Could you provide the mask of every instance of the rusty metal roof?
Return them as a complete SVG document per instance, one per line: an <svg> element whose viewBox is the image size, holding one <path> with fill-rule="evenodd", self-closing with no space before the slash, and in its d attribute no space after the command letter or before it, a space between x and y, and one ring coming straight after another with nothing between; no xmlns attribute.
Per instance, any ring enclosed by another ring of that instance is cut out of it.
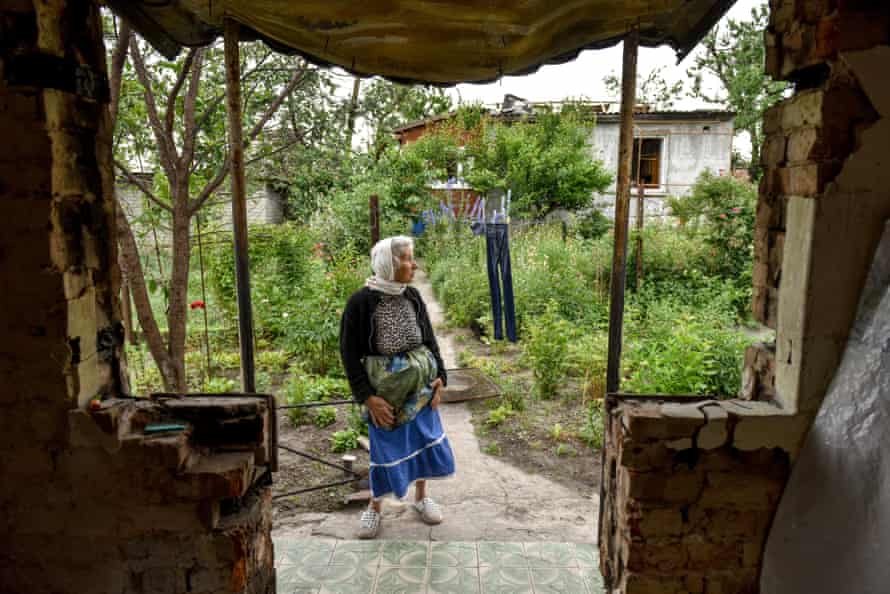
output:
<svg viewBox="0 0 890 594"><path fill-rule="evenodd" d="M221 35L224 17L235 18L242 26L242 39L261 39L280 52L300 54L316 64L339 66L358 75L381 75L396 81L429 83L442 85L495 80L501 76L532 73L542 65L572 61L581 50L604 48L619 43L628 29L639 22L642 46L669 45L683 58L736 0L486 0L192 0L106 0L115 12L127 18L145 39L171 59L185 46L206 45Z"/></svg>

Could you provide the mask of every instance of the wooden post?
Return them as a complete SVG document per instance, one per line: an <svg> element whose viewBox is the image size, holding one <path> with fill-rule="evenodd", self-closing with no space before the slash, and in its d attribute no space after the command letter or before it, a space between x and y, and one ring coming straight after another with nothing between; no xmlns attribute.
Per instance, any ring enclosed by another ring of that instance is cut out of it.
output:
<svg viewBox="0 0 890 594"><path fill-rule="evenodd" d="M638 179L637 194L636 233L636 242L635 258L636 264L635 289L639 290L643 275L643 236L642 236L644 225L644 188L642 183Z"/></svg>
<svg viewBox="0 0 890 594"><path fill-rule="evenodd" d="M635 26L624 38L623 48L622 89L621 103L618 171L616 191L614 240L610 290L610 312L606 392L613 393L618 391L620 384L620 363L622 339L627 250L633 135L633 112L635 104L637 60L639 40L639 29Z"/></svg>
<svg viewBox="0 0 890 594"><path fill-rule="evenodd" d="M255 393L255 380L252 309L250 289L247 225L245 169L242 127L239 43L239 23L230 19L225 19L224 45L226 76L226 105L227 109L229 141L233 226L239 320L239 337L241 356L241 370L242 388L245 393Z"/></svg>
<svg viewBox="0 0 890 594"><path fill-rule="evenodd" d="M130 286L128 281L124 278L121 284L121 295L122 313L125 335L125 340L130 344L136 346L138 343L133 322L133 317Z"/></svg>
<svg viewBox="0 0 890 594"><path fill-rule="evenodd" d="M372 245L376 244L379 240L379 200L377 195L371 195L369 201L369 217L371 241Z"/></svg>

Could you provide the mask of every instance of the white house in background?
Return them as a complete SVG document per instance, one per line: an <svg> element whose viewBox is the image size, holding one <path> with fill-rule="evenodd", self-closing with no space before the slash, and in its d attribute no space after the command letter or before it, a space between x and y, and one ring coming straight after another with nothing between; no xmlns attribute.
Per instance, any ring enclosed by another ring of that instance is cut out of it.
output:
<svg viewBox="0 0 890 594"><path fill-rule="evenodd" d="M647 217L662 218L668 216L667 197L687 194L701 173L708 170L716 175L731 174L731 160L735 113L727 111L702 110L690 111L653 111L646 105L637 105L634 117L634 152L632 162L633 196L637 197L636 182L638 177L644 188L644 209ZM616 102L581 102L597 120L589 142L593 156L603 162L608 171L617 176L618 147L620 114ZM490 108L489 113L493 118L509 123L533 120L537 110L544 108L558 110L567 103L578 106L579 102L530 102L512 95L506 95L503 102ZM428 119L410 123L393 130L401 146L412 143L453 114L444 114ZM614 214L615 183L595 198L595 207L611 218ZM468 195L474 194L472 189L459 181L452 188ZM630 216L635 220L636 207L632 206Z"/></svg>
<svg viewBox="0 0 890 594"><path fill-rule="evenodd" d="M247 213L248 225L281 224L284 220L284 206L282 197L269 184L265 184L247 196ZM232 216L229 191L218 191L201 211L205 226L217 230L232 230ZM116 183L116 191L118 199L129 219L134 220L142 214L146 199L140 189L123 178L119 178ZM151 183L153 173L136 173L138 177L144 180L147 185Z"/></svg>
<svg viewBox="0 0 890 594"><path fill-rule="evenodd" d="M669 215L666 200L667 196L679 196L687 194L701 173L708 170L716 175L731 174L731 160L734 129L734 113L726 111L652 111L636 113L634 117L634 149L632 164L633 200L637 195L637 180L644 188L645 216L659 218ZM598 116L591 140L593 154L615 175L617 169L620 116L616 113L603 113ZM609 216L614 215L615 183L596 199L596 207ZM635 203L631 208L631 218L635 218L636 208Z"/></svg>

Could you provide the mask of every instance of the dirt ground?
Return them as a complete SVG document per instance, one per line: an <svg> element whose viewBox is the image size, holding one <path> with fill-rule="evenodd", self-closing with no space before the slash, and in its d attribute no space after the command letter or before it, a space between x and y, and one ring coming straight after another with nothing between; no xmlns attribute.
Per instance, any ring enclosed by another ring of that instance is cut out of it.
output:
<svg viewBox="0 0 890 594"><path fill-rule="evenodd" d="M273 523L285 523L289 514L311 512L324 513L345 508L344 498L358 490L350 484L318 490L291 496L281 497L291 491L341 480L347 478L342 471L292 453L281 448L279 452L279 471L275 476L273 487ZM306 452L329 462L340 464L342 454L331 452L331 436L332 432L347 429L347 406L337 406L337 423L322 429L310 423L295 428L286 416L279 420L279 443L290 448ZM357 457L354 467L357 471L368 470L368 453L360 448L347 453Z"/></svg>
<svg viewBox="0 0 890 594"><path fill-rule="evenodd" d="M496 456L528 472L542 476L571 488L598 489L600 482L600 451L590 447L581 436L588 413L579 382L569 379L560 394L549 400L541 400L533 396L531 373L519 365L520 348L509 343L490 346L465 330L450 330L461 350L469 352L472 358L464 354L464 359L485 367L487 360L497 361L520 390L525 409L508 417L497 426L489 422L490 412L504 402L499 397L470 403L473 426L483 452Z"/></svg>

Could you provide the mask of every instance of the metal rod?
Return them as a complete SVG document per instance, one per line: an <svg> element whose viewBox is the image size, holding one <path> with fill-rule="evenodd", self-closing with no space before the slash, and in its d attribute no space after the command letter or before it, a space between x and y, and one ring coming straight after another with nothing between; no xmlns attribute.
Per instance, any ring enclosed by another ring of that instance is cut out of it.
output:
<svg viewBox="0 0 890 594"><path fill-rule="evenodd" d="M273 496L273 499L279 499L295 495L304 493L328 488L347 484L355 482L356 479L351 478L334 482L289 492Z"/></svg>
<svg viewBox="0 0 890 594"><path fill-rule="evenodd" d="M377 195L372 195L369 199L369 210L370 232L372 245L376 244L379 240L379 200Z"/></svg>
<svg viewBox="0 0 890 594"><path fill-rule="evenodd" d="M279 409L289 409L304 408L325 406L332 405L337 405L354 404L355 400L338 400L334 401L317 401L305 403L288 405L280 405L276 407Z"/></svg>
<svg viewBox="0 0 890 594"><path fill-rule="evenodd" d="M639 291L643 276L643 239L644 217L644 188L642 184L638 182L637 191L637 214L635 223L636 231L636 239L635 260L636 266L635 285L635 289Z"/></svg>
<svg viewBox="0 0 890 594"><path fill-rule="evenodd" d="M205 268L203 252L201 219L199 211L195 217L199 259L202 299L204 306L202 307L204 327L206 376L205 377L204 389L207 389L207 383L211 378L211 357L209 336L205 273Z"/></svg>
<svg viewBox="0 0 890 594"><path fill-rule="evenodd" d="M269 471L274 473L278 471L279 465L279 460L278 451L279 447L278 438L278 416L277 403L274 395L268 393L267 398L268 421L269 425L268 429Z"/></svg>
<svg viewBox="0 0 890 594"><path fill-rule="evenodd" d="M249 393L255 392L255 380L252 307L251 303L248 250L245 168L242 126L239 43L239 24L231 19L225 19L224 35L226 78L226 102L228 118L233 224L239 322L239 338L241 354L241 369L242 389Z"/></svg>
<svg viewBox="0 0 890 594"><path fill-rule="evenodd" d="M360 475L349 468L345 466L330 462L310 454L283 445L279 445L279 448L289 452L326 465L342 471L350 473L356 478L360 478Z"/></svg>

